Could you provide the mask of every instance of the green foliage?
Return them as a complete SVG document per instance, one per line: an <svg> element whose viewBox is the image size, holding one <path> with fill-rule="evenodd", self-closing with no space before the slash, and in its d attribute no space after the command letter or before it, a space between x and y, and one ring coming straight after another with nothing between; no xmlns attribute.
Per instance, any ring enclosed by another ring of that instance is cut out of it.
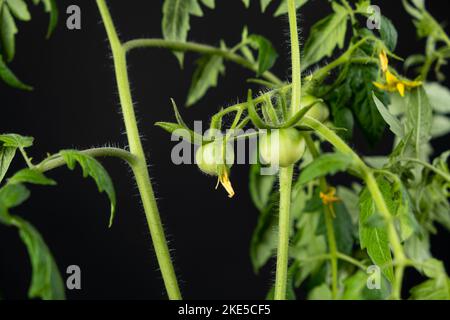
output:
<svg viewBox="0 0 450 320"><path fill-rule="evenodd" d="M194 73L189 91L187 100L186 105L190 106L194 104L205 95L205 94L210 87L217 87L218 78L220 74L224 74L225 69L222 57L215 55L208 55L200 58L197 62L197 68Z"/></svg>
<svg viewBox="0 0 450 320"><path fill-rule="evenodd" d="M304 184L323 176L336 173L340 171L346 171L352 164L352 158L348 155L340 153L330 153L328 154L324 154L317 158L310 164L304 168L301 172L297 183Z"/></svg>
<svg viewBox="0 0 450 320"><path fill-rule="evenodd" d="M108 173L100 163L94 158L90 156L75 150L65 150L60 152L61 157L63 158L67 165L69 169L74 170L77 163L81 166L83 173L83 177L87 177L89 176L94 179L97 185L99 192L106 192L110 201L111 205L111 213L109 223L109 227L111 227L113 222L116 205L116 196L114 186L110 177Z"/></svg>
<svg viewBox="0 0 450 320"><path fill-rule="evenodd" d="M27 4L25 0L1 0L0 5L0 79L10 86L19 89L26 90L30 90L33 88L20 81L6 64L12 61L16 53L16 36L19 32L16 20L24 22L32 20ZM50 37L56 26L58 18L58 12L55 0L32 0L35 5L42 3L46 12L50 14L50 21L47 33L47 37Z"/></svg>
<svg viewBox="0 0 450 320"><path fill-rule="evenodd" d="M269 70L274 64L278 56L278 55L272 44L269 40L264 37L260 35L253 34L248 36L246 40L250 45L254 49L258 50L257 65L257 74L258 76L262 75L265 71Z"/></svg>
<svg viewBox="0 0 450 320"><path fill-rule="evenodd" d="M377 215L379 215L376 210L374 202L368 190L366 189L361 193L360 200L360 215L359 230L360 244L362 249L366 249L373 262L380 267L383 273L391 283L393 281L394 277L391 252L390 251L388 236L385 224L379 226L377 225L373 226L367 223ZM393 205L390 195L392 190L388 182L384 180L378 180L378 184L385 200L390 209L392 209Z"/></svg>
<svg viewBox="0 0 450 320"><path fill-rule="evenodd" d="M322 58L331 56L336 47L342 49L344 44L345 36L347 29L348 11L336 2L332 2L332 7L334 12L332 14L316 23L312 28L308 39L305 43L303 65L303 69L321 60Z"/></svg>
<svg viewBox="0 0 450 320"><path fill-rule="evenodd" d="M378 79L378 70L376 66L370 65L352 65L344 70L345 80L331 93L328 101L332 107L333 115L338 121L336 125L352 131L353 120L348 110L351 110L367 140L371 145L375 145L382 137L386 124L377 107L373 99L372 93L374 92L378 98L384 105L388 105L388 95L375 87L372 83Z"/></svg>
<svg viewBox="0 0 450 320"><path fill-rule="evenodd" d="M190 29L190 16L192 15L200 17L204 15L200 5L199 0L164 0L163 11L162 29L163 35L166 40L171 40L185 42L187 39L188 33ZM183 65L183 60L184 54L179 52L174 52L181 66ZM207 0L202 0L202 3L213 9L215 1Z"/></svg>
<svg viewBox="0 0 450 320"><path fill-rule="evenodd" d="M45 185L55 185L54 181L46 177L40 172L30 169L24 169L15 174L8 182L7 184L0 188L0 223L9 226L18 228L20 237L27 248L32 267L32 271L31 284L28 293L29 298L39 298L48 300L65 299L64 284L53 257L42 237L36 229L31 224L21 217L11 214L9 210L18 206L24 202L29 198L30 193L24 184L27 183Z"/></svg>

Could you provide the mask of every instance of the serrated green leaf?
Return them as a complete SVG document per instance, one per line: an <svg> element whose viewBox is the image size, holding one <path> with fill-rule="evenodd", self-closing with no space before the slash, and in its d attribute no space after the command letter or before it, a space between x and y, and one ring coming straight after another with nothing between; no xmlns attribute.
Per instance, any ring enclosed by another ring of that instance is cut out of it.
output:
<svg viewBox="0 0 450 320"><path fill-rule="evenodd" d="M62 279L55 262L47 246L38 231L32 225L22 218L10 214L9 209L15 208L29 198L30 194L29 190L20 182L28 182L40 184L49 184L50 180L44 177L39 173L33 173L23 170L14 178L9 180L7 184L0 189L0 223L18 228L20 237L25 244L27 248L32 267L32 275L31 284L28 293L29 298L40 298L48 300L61 299L65 299L64 286Z"/></svg>
<svg viewBox="0 0 450 320"><path fill-rule="evenodd" d="M198 3L198 0L165 0L163 6L162 32L164 37L164 39L185 42L187 39L188 32L190 29L190 15L202 16L203 13ZM184 54L180 52L174 52L181 66L183 65L183 60Z"/></svg>
<svg viewBox="0 0 450 320"><path fill-rule="evenodd" d="M282 1L277 9L274 14L275 17L288 13L287 0L282 0ZM297 9L306 4L308 0L296 0L296 7Z"/></svg>
<svg viewBox="0 0 450 320"><path fill-rule="evenodd" d="M301 185L323 176L337 173L338 172L347 170L352 164L352 158L346 154L338 153L328 153L320 156L302 170L296 184Z"/></svg>
<svg viewBox="0 0 450 320"><path fill-rule="evenodd" d="M52 185L56 185L55 181L51 179L46 177L42 172L32 169L27 168L19 171L12 176L8 181L9 184L26 183L41 185L45 185L49 186Z"/></svg>
<svg viewBox="0 0 450 320"><path fill-rule="evenodd" d="M61 157L63 158L67 165L69 169L73 170L77 162L81 167L83 172L83 176L85 177L89 176L94 179L98 188L100 192L106 192L109 198L111 205L111 212L109 224L109 227L111 227L113 222L116 205L116 196L114 186L110 177L108 173L100 163L94 158L90 156L75 150L65 150L60 152Z"/></svg>
<svg viewBox="0 0 450 320"><path fill-rule="evenodd" d="M411 91L408 96L406 118L406 125L407 131L412 131L413 133L412 140L417 156L421 156L423 146L427 144L430 138L432 121L432 109L424 89L421 87Z"/></svg>
<svg viewBox="0 0 450 320"><path fill-rule="evenodd" d="M391 20L386 17L382 15L381 17L380 30L379 30L381 38L389 50L393 52L395 49L397 45L398 35L397 31Z"/></svg>
<svg viewBox="0 0 450 320"><path fill-rule="evenodd" d="M244 4L247 9L250 5L250 0L242 0L242 1Z"/></svg>
<svg viewBox="0 0 450 320"><path fill-rule="evenodd" d="M366 249L372 261L381 268L383 273L392 284L394 278L394 275L392 263L392 259L387 232L385 227L371 227L367 225L367 221L376 214L379 214L376 211L375 204L367 188L365 188L361 194L359 203L360 205L360 219L359 226L360 244L362 249ZM381 183L378 183L381 192L391 210L392 208L392 204L389 200L390 186L385 180L381 180Z"/></svg>
<svg viewBox="0 0 450 320"><path fill-rule="evenodd" d="M41 298L45 300L65 300L65 286L55 261L51 253L39 232L29 223L23 219L15 216L13 220L14 225L19 228L19 235L27 247L32 266L32 281L28 293L29 298Z"/></svg>
<svg viewBox="0 0 450 320"><path fill-rule="evenodd" d="M4 61L2 55L0 55L0 77L4 82L10 86L18 89L27 90L29 91L33 89L31 86L27 85L20 81L8 67Z"/></svg>
<svg viewBox="0 0 450 320"><path fill-rule="evenodd" d="M333 1L332 5L334 13L316 23L312 28L308 39L305 44L304 53L303 64L302 68L306 68L326 57L330 57L336 47L343 48L347 28L348 12L346 8Z"/></svg>
<svg viewBox="0 0 450 320"><path fill-rule="evenodd" d="M23 0L6 0L6 2L12 14L18 19L24 21L29 21L31 18L26 2Z"/></svg>
<svg viewBox="0 0 450 320"><path fill-rule="evenodd" d="M1 183L4 177L7 172L16 152L16 148L14 147L6 147L2 145L0 145L0 183Z"/></svg>
<svg viewBox="0 0 450 320"><path fill-rule="evenodd" d="M351 108L355 116L360 127L368 141L371 145L375 145L382 137L386 124L379 112L372 97L372 92L375 92L377 96L385 106L389 102L387 94L378 90L373 84L377 77L378 72L376 67L373 66L354 65L350 66L345 85L350 92L350 99L341 103L347 103Z"/></svg>
<svg viewBox="0 0 450 320"><path fill-rule="evenodd" d="M254 204L258 210L263 211L268 204L270 197L276 181L277 180L276 175L261 175L261 165L257 164L253 164L250 166L249 183L249 187L251 198Z"/></svg>
<svg viewBox="0 0 450 320"><path fill-rule="evenodd" d="M247 38L250 44L254 49L258 50L257 65L258 65L257 76L262 75L266 71L270 69L274 64L278 56L277 52L270 41L266 38L260 35L251 34Z"/></svg>
<svg viewBox="0 0 450 320"><path fill-rule="evenodd" d="M376 97L375 93L372 93L373 97L373 99L378 110L385 121L389 126L390 130L397 136L401 138L405 135L403 127L399 120L389 112L382 102Z"/></svg>
<svg viewBox="0 0 450 320"><path fill-rule="evenodd" d="M219 75L222 74L223 75L225 71L225 67L223 63L223 58L219 56L215 55L205 55L197 61L197 67L194 73L191 83L186 104L187 106L191 106L201 99L211 87L216 87L218 82Z"/></svg>
<svg viewBox="0 0 450 320"><path fill-rule="evenodd" d="M34 137L22 136L18 134L0 134L0 142L3 142L3 146L6 147L23 148L27 148L32 146L33 145Z"/></svg>
<svg viewBox="0 0 450 320"><path fill-rule="evenodd" d="M1 37L2 51L8 62L9 62L14 58L15 52L15 35L17 34L18 30L15 23L14 19L10 11L8 6L3 6L0 13L0 33Z"/></svg>

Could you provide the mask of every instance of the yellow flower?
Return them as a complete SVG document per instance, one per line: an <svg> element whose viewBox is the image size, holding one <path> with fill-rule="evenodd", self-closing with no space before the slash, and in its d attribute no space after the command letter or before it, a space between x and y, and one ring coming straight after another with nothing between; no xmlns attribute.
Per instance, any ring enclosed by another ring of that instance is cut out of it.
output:
<svg viewBox="0 0 450 320"><path fill-rule="evenodd" d="M403 98L405 91L405 89L409 89L417 87L423 83L420 81L413 81L405 79L400 78L391 73L388 69L388 59L385 51L382 50L379 56L380 64L382 70L385 75L386 83L372 82L376 87L382 90L393 92L398 91Z"/></svg>
<svg viewBox="0 0 450 320"><path fill-rule="evenodd" d="M340 201L340 200L336 195L336 190L334 187L330 187L327 193L320 192L320 198L321 198L324 205L331 205L332 203Z"/></svg>
<svg viewBox="0 0 450 320"><path fill-rule="evenodd" d="M333 205L333 203L340 201L340 200L336 195L336 190L334 187L330 187L326 193L320 192L320 198L322 199L322 203L326 206L328 206L329 210L330 210L332 217L336 218L336 214Z"/></svg>
<svg viewBox="0 0 450 320"><path fill-rule="evenodd" d="M218 177L216 188L216 190L219 184L220 183L228 193L228 197L231 198L235 195L234 189L233 188L229 179L227 170L223 170L221 174Z"/></svg>

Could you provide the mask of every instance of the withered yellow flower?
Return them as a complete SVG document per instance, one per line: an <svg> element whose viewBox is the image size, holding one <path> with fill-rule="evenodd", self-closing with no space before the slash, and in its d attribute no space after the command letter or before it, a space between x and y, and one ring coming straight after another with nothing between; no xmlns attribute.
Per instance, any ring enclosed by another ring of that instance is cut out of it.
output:
<svg viewBox="0 0 450 320"><path fill-rule="evenodd" d="M321 198L324 205L329 205L335 202L341 201L340 200L336 195L336 190L334 187L330 187L327 193L320 192L320 198Z"/></svg>
<svg viewBox="0 0 450 320"><path fill-rule="evenodd" d="M222 185L227 192L229 198L232 198L235 194L234 190L229 179L227 170L223 170L221 174L218 177L217 185L216 186L216 190L218 187L219 183Z"/></svg>
<svg viewBox="0 0 450 320"><path fill-rule="evenodd" d="M419 86L423 83L420 81L413 81L406 79L400 78L393 74L389 71L388 66L389 62L385 51L383 49L379 55L380 65L382 70L385 76L386 83L372 82L378 88L385 91L394 92L398 91L401 96L403 97L405 93L405 89L411 89Z"/></svg>
<svg viewBox="0 0 450 320"><path fill-rule="evenodd" d="M340 200L336 195L336 190L334 187L330 187L326 193L320 192L320 197L324 206L328 206L332 216L336 218L336 214L333 206L333 203L340 201Z"/></svg>

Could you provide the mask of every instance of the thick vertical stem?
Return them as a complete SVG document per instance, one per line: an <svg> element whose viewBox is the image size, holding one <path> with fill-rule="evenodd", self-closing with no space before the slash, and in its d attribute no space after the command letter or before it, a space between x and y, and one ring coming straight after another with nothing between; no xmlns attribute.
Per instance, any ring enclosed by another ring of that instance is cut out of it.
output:
<svg viewBox="0 0 450 320"><path fill-rule="evenodd" d="M130 89L126 61L126 53L118 37L107 6L104 0L97 0L97 4L106 29L113 56L117 83L122 110L130 151L136 158L136 163L131 166L133 170L144 209L154 248L168 295L170 299L181 299L181 296L173 266L156 202L147 167L147 163L141 141L134 110Z"/></svg>
<svg viewBox="0 0 450 320"><path fill-rule="evenodd" d="M280 193L279 216L278 245L277 255L276 274L275 289L274 300L285 300L286 296L287 280L289 253L290 222L291 191L293 172L293 165L286 168L281 168L279 173L280 179Z"/></svg>
<svg viewBox="0 0 450 320"><path fill-rule="evenodd" d="M300 47L299 43L297 22L296 7L296 0L288 0L288 11L290 31L291 49L292 78L292 90L291 111L291 115L295 115L300 108L301 96L301 76Z"/></svg>

